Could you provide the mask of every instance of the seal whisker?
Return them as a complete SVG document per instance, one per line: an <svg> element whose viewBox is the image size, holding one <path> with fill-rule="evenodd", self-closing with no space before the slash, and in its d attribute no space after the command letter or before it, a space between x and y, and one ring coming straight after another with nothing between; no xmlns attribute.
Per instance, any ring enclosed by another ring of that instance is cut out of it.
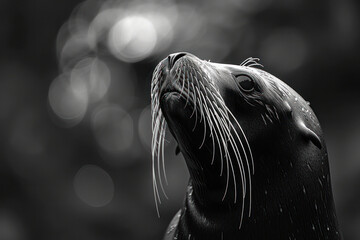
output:
<svg viewBox="0 0 360 240"><path fill-rule="evenodd" d="M229 163L232 172L234 183L234 187L235 185L236 186L236 180L233 166L231 160L230 161L231 157L230 154L228 150L227 141L230 139L229 134L230 136L230 130L225 121L218 115L217 115L216 111L213 111L214 114L210 114L209 108L206 103L208 103L212 105L211 109L216 109L207 95L208 91L205 90L206 96L206 100L202 93L201 91L200 94L203 99L204 105L205 105L205 109L208 113L206 115L216 117L213 119L216 119L215 124L219 130L219 133L221 137L222 141L222 145L224 149L227 169L227 177L224 195L223 196L223 200L224 200L227 194L229 183L229 178L230 174ZM202 86L204 90L205 89L206 89L202 82L200 80L200 86ZM218 96L215 97L221 102L224 101ZM236 191L236 187L235 188L235 196L234 198L236 203L236 198L237 194ZM216 89L212 89L214 90L210 93L217 92L217 90ZM225 135L227 140L224 139ZM220 125L217 124L220 123ZM219 174L222 175L222 173Z"/></svg>
<svg viewBox="0 0 360 240"><path fill-rule="evenodd" d="M246 66L246 65L250 60L251 62L252 57L250 57L246 59L241 63L240 62L240 66Z"/></svg>
<svg viewBox="0 0 360 240"><path fill-rule="evenodd" d="M152 102L151 106L152 124L152 129L153 135L151 144L152 148L152 169L153 187L153 191L157 215L160 216L159 209L159 204L161 204L161 199L159 191L157 177L159 178L159 181L162 192L166 199L168 198L162 183L161 170L162 169L163 174L166 184L168 184L165 168L164 155L164 146L166 126L166 122L164 117L160 108L159 96L160 88L160 77L159 68L157 68L153 76L153 80L151 86L151 96ZM162 165L162 167L159 166Z"/></svg>
<svg viewBox="0 0 360 240"><path fill-rule="evenodd" d="M227 172L226 175L227 173L226 178L226 184L224 193L222 199L223 202L225 198L226 197L229 185L229 160L227 152L225 155L226 165Z"/></svg>
<svg viewBox="0 0 360 240"><path fill-rule="evenodd" d="M245 59L240 65L240 66L244 66L249 67L258 66L263 67L263 65L259 63L260 59L258 58L248 57L250 58Z"/></svg>
<svg viewBox="0 0 360 240"><path fill-rule="evenodd" d="M158 217L160 217L158 203L161 204L161 200L158 189L157 185L155 169L155 163L156 159L154 154L154 150L153 149L152 164L152 171L153 185L153 189L155 204ZM154 146L154 143L151 144Z"/></svg>
<svg viewBox="0 0 360 240"><path fill-rule="evenodd" d="M221 165L220 176L222 175L223 163L223 158L222 151L221 142L218 135L217 131L221 131L216 127L215 127L213 122L211 119L212 118L215 120L215 115L214 117L213 111L212 109L208 109L210 130L211 132L210 134L213 136L213 132L215 133L215 137L216 139L218 144L220 156L221 161ZM215 158L215 143L214 136L212 138L213 152L211 164L213 165ZM214 120L215 124L216 122L216 120L215 122Z"/></svg>
<svg viewBox="0 0 360 240"><path fill-rule="evenodd" d="M275 116L280 123L280 120L277 110L275 106L273 106L273 110L275 114Z"/></svg>
<svg viewBox="0 0 360 240"><path fill-rule="evenodd" d="M239 157L236 152L236 149L234 147L232 140L231 141L232 137L230 132L230 128L229 130L228 125L231 122L225 122L224 117L222 118L217 115L217 113L215 113L219 119L223 124L225 127L226 125L226 130L225 128L226 133L225 133L227 137L229 140L231 146L236 156L240 169L240 174L242 182L242 189L244 193L246 190L246 188L244 184L246 180L244 178L244 172L243 167L241 168L240 166L242 165L239 161ZM235 196L235 204L236 202L236 194ZM232 164L232 162L230 159L230 164ZM235 174L234 176L233 175L235 181ZM229 157L231 160L230 154ZM221 114L223 114L222 112Z"/></svg>
<svg viewBox="0 0 360 240"><path fill-rule="evenodd" d="M244 202L246 191L246 179L243 177L245 177L244 168L242 162L238 157L237 160L239 165L240 175L240 176L242 180L243 198L241 210L241 214L240 219L239 229L241 228L242 224L244 211L245 205L245 200ZM251 196L251 178L249 174L249 177L250 195ZM251 209L251 197L250 198L250 203L249 205ZM241 143L240 137L239 139L240 143ZM231 123L230 123L232 127L233 127ZM234 146L232 146L233 148L234 150ZM231 138L233 139L232 136ZM250 212L249 215L250 217ZM238 135L236 136L238 137ZM236 144L235 145L236 147Z"/></svg>
<svg viewBox="0 0 360 240"><path fill-rule="evenodd" d="M252 63L246 66L248 67L252 67L257 66L264 67L262 64L258 63Z"/></svg>
<svg viewBox="0 0 360 240"><path fill-rule="evenodd" d="M235 174L233 164L231 160L229 160L230 165L232 173L234 185L234 203L238 202L237 201L237 187Z"/></svg>
<svg viewBox="0 0 360 240"><path fill-rule="evenodd" d="M197 99L196 95L194 83L192 81L191 85L193 90L192 92L193 94L192 99L193 97L192 103L193 101L193 111L191 115L190 116L191 119L194 114L195 112L195 125L193 129L193 132L196 126L197 120L197 112L196 97Z"/></svg>
<svg viewBox="0 0 360 240"><path fill-rule="evenodd" d="M224 149L226 155L226 149L225 149L227 146L223 136L224 130L220 130L223 128L218 125L219 121L218 120L214 113L215 111L213 110L216 110L212 107L207 110L207 115L208 113L210 123L212 127L214 130L218 143L220 152L221 162L223 164L223 155L222 149ZM223 167L221 164L220 176L222 175ZM213 148L213 157L212 162L213 164L215 151ZM220 137L222 140L221 142L220 140L217 132L219 132ZM221 147L220 143L222 143L223 147ZM214 119L214 121L210 120L213 119ZM209 102L210 104L212 103L210 102ZM214 124L215 122L215 126Z"/></svg>
<svg viewBox="0 0 360 240"><path fill-rule="evenodd" d="M229 121L224 120L229 118L225 116L227 115L221 114L223 116L221 118L216 112L216 111L213 111L214 114L209 115L215 117L216 121L214 121L219 130L222 140L224 149L225 151L225 155L227 170L227 177L225 191L223 196L223 200L224 200L226 196L228 191L230 171L229 167L229 163L231 169L235 187L234 190L234 202L236 203L237 200L236 181L234 170L232 163L230 154L228 150L227 142L230 140L230 143L233 147L233 144L230 137L231 135L230 130L228 126ZM207 99L207 102L211 105L211 109L217 109L221 113L221 109L219 109L217 104L214 105L207 95L205 102ZM242 176L242 181L244 184L244 179ZM224 139L225 135L227 140ZM241 175L243 176L242 172ZM220 123L220 125L217 124ZM213 107L216 106L218 107Z"/></svg>
<svg viewBox="0 0 360 240"><path fill-rule="evenodd" d="M222 150L223 148L225 152L225 145L226 145L224 140L223 139L220 128L218 124L219 122L214 118L215 121L214 122L219 133L220 137L221 138L219 139L218 135L215 128L215 133L219 144L218 144L220 149L221 163L220 176L222 176L223 168L223 159ZM202 106L203 106L205 111L209 112L209 109L204 107L208 105L206 105L206 100L202 92L198 92L201 97L199 98L202 99L203 99L204 103ZM213 126L214 126L211 120L210 116L215 116L209 113L208 114L209 118L208 119ZM223 142L222 143L223 147L222 148L220 142ZM219 140L222 138L222 141Z"/></svg>
<svg viewBox="0 0 360 240"><path fill-rule="evenodd" d="M184 107L185 109L187 105L189 100L190 85L189 73L187 71L186 73L188 76L187 80L186 78L187 82L187 95L186 102ZM184 80L185 82L185 79Z"/></svg>
<svg viewBox="0 0 360 240"><path fill-rule="evenodd" d="M235 154L235 158L236 157L240 172L240 174L242 185L242 191L245 192L246 190L245 185L244 184L246 180L244 178L244 171L242 165L239 160L239 155L236 155L239 153L235 152L238 150L234 148L233 139L229 130L231 130L227 128L227 137L229 140L229 141L231 148ZM233 177L235 182L234 185L235 189L234 187L235 192L234 203L236 203L237 199L236 184L236 180L235 175L233 172ZM223 120L224 125L228 126L227 123L224 122L224 119L221 119L222 122ZM231 157L230 158L230 163L232 168L233 168L232 164ZM231 170L234 171L233 169Z"/></svg>
<svg viewBox="0 0 360 240"><path fill-rule="evenodd" d="M244 138L249 152L251 161L252 169L252 174L254 174L254 163L252 151L250 145L246 136L242 128L239 123L236 119L235 117L230 110L226 107L227 110L229 114L232 118L240 130L242 135ZM246 161L248 161L247 154L242 144L242 148L244 152L246 159ZM238 136L239 140L241 138ZM237 131L234 132L237 134ZM240 143L242 143L241 140L240 141Z"/></svg>
<svg viewBox="0 0 360 240"><path fill-rule="evenodd" d="M241 228L243 222L243 219L245 207L245 201L242 201L242 204L240 217L240 221L238 229L242 229Z"/></svg>
<svg viewBox="0 0 360 240"><path fill-rule="evenodd" d="M265 125L267 125L267 123L262 113L261 116Z"/></svg>
<svg viewBox="0 0 360 240"><path fill-rule="evenodd" d="M219 141L219 147L220 145L221 149L225 149L224 150L224 153L226 157L226 155L227 149L226 151L227 145L223 135L224 133L223 125L222 127L221 123L215 113L215 109L214 108L211 115L214 119L215 126L219 134L220 139L218 139ZM220 150L221 162L220 176L222 176L223 168L223 152L221 151Z"/></svg>
<svg viewBox="0 0 360 240"><path fill-rule="evenodd" d="M182 79L181 77L182 81L182 86L180 96L182 96L184 90L185 84L185 66L183 66Z"/></svg>
<svg viewBox="0 0 360 240"><path fill-rule="evenodd" d="M200 150L205 142L206 136L206 124L207 120L206 122L205 117L204 115L204 122L203 120L204 128L204 132L203 139L199 147ZM204 101L202 105L202 107L206 108L207 106L206 101ZM198 93L201 95L199 96L203 96L202 93L203 92L198 91Z"/></svg>
<svg viewBox="0 0 360 240"><path fill-rule="evenodd" d="M273 122L270 116L266 113L265 112L265 117L271 122L269 123L273 123Z"/></svg>
<svg viewBox="0 0 360 240"><path fill-rule="evenodd" d="M216 151L215 146L216 148L214 140L213 132L214 130L218 143L219 144L220 144L216 130L214 127L213 123L211 121L211 126L210 131L211 131L210 135L212 139L212 144L213 148L212 155L211 165L213 165L215 158L215 149ZM214 118L213 114L211 108L209 113L211 118ZM219 150L221 154L221 148L219 145ZM221 162L222 164L222 159Z"/></svg>
<svg viewBox="0 0 360 240"><path fill-rule="evenodd" d="M231 116L236 124L239 128L244 138L248 148L250 155L251 162L252 168L252 174L254 174L254 170L255 170L253 157L251 148L246 136L242 128L239 123L236 119L235 117L229 109L228 111L229 115ZM252 187L250 171L249 169L249 212L248 216L250 217L251 213L252 197ZM244 148L243 149L246 157L247 155ZM236 134L238 133L235 130ZM243 145L241 144L242 145L243 148ZM241 140L240 142L241 143ZM247 157L246 158L247 160ZM248 163L248 160L247 161Z"/></svg>
<svg viewBox="0 0 360 240"><path fill-rule="evenodd" d="M198 97L199 95L198 101L199 101L200 117L200 122L199 120L200 124L203 120L204 119L205 119L203 111L201 110L203 106L203 104L202 100L200 96L200 91L197 86L196 89L195 89L197 93Z"/></svg>
<svg viewBox="0 0 360 240"><path fill-rule="evenodd" d="M164 189L164 187L162 181L161 173L160 168L160 163L162 162L161 155L161 150L162 150L164 145L165 129L165 120L166 119L162 118L161 123L161 125L159 133L160 138L159 141L159 146L157 149L157 159L158 175L160 186L163 193L166 199L168 199L168 198Z"/></svg>
<svg viewBox="0 0 360 240"><path fill-rule="evenodd" d="M245 170L240 153L238 147L236 145L235 139L230 134L231 142L231 146L235 153L235 157L239 167L241 179L242 179L243 187L242 185L243 195L243 199L245 198L246 192L246 185Z"/></svg>
<svg viewBox="0 0 360 240"><path fill-rule="evenodd" d="M230 140L231 145L235 152L235 156L237 161L238 162L241 173L245 176L245 172L244 167L239 149L238 148L234 138L232 134L229 134L231 141ZM248 172L249 174L249 176L250 186L251 184L250 167L247 155L243 144L240 137L237 133L235 128L229 119L229 125L233 131L233 132L241 147L244 154ZM242 179L244 184L243 190L243 198L245 197L246 189L246 179Z"/></svg>
<svg viewBox="0 0 360 240"><path fill-rule="evenodd" d="M155 204L157 215L159 218L160 216L158 202L159 201L157 195L158 197L158 193L156 184L153 179L153 192L155 203ZM151 173L154 174L156 173Z"/></svg>
<svg viewBox="0 0 360 240"><path fill-rule="evenodd" d="M219 130L219 133L222 144L224 151L226 163L227 174L226 185L224 194L223 199L224 200L228 190L229 182L229 178L230 174L229 169L229 165L230 155L228 150L227 141L225 138L226 134L226 128L220 118L216 113L214 110L214 116L218 119L215 121L215 124ZM222 168L221 171L220 176L222 176Z"/></svg>
<svg viewBox="0 0 360 240"><path fill-rule="evenodd" d="M168 185L167 174L166 175L165 164L164 149L164 145L166 144L162 143L161 157L162 163L163 174L165 181L166 185ZM165 139L166 123L164 120L163 127L163 135ZM164 190L164 194L166 197L167 199L167 196Z"/></svg>

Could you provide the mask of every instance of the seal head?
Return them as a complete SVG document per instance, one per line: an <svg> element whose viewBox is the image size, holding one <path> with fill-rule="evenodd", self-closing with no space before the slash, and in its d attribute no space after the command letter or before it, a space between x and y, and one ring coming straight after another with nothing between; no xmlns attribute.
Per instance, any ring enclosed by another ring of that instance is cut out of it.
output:
<svg viewBox="0 0 360 240"><path fill-rule="evenodd" d="M152 145L154 194L156 202L162 202L160 191L164 193L163 182L166 177L163 154L165 131L167 126L178 143L179 151L183 154L190 174L190 178L184 206L174 218L166 234L165 239L319 239L340 239L333 201L326 148L318 120L307 102L297 93L279 79L266 72L255 67L260 66L257 59L251 57L239 65L222 64L204 61L189 53L177 53L169 56L158 64L153 74L152 87L152 104L153 140Z"/></svg>

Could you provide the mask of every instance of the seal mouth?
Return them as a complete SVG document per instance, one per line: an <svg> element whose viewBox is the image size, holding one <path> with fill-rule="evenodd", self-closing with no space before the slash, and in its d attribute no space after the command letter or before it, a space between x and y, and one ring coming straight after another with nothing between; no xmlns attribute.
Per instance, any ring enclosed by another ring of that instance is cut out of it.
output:
<svg viewBox="0 0 360 240"><path fill-rule="evenodd" d="M175 89L171 90L169 90L167 91L161 92L160 97L160 101L161 103L166 102L172 102L174 101L180 103L180 102L189 101L189 97L187 93L181 92L179 90ZM192 104L188 104L186 105L192 106Z"/></svg>
<svg viewBox="0 0 360 240"><path fill-rule="evenodd" d="M208 127L205 125L204 127L204 121L199 122L195 113L200 110L195 108L193 102L188 98L186 94L176 91L172 91L170 92L166 92L161 95L160 99L161 108L165 118L170 131L176 140L181 151L181 152L191 154L193 158L196 158L200 151L205 154L204 150L208 148L208 156L212 153L208 147L202 147L208 144L206 140L202 138L208 138L204 132L209 131Z"/></svg>

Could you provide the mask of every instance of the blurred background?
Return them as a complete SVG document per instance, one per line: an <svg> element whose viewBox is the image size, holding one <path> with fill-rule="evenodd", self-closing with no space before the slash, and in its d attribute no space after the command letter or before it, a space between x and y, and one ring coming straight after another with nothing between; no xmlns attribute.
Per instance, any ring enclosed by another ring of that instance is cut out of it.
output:
<svg viewBox="0 0 360 240"><path fill-rule="evenodd" d="M360 143L359 44L360 14L359 1L353 0L304 1L300 0L202 0L198 1L126 0L87 1L69 0L56 1L38 0L0 0L0 240L124 239L129 240L160 239L172 217L182 204L188 176L182 156L175 156L175 143L168 133L166 151L166 164L169 183L167 190L170 199L160 206L161 219L157 217L152 191L150 143L151 139L150 98L150 84L152 72L158 62L172 52L188 51L203 59L218 62L239 64L247 57L259 57L266 70L286 82L310 102L323 127L329 153L334 195L341 229L346 240L360 239Z"/></svg>

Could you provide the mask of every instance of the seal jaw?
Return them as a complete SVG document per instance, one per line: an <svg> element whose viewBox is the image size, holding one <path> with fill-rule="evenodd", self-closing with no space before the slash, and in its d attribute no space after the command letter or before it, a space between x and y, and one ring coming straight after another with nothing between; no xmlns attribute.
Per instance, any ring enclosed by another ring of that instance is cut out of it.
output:
<svg viewBox="0 0 360 240"><path fill-rule="evenodd" d="M198 123L193 113L194 112L193 105L186 103L186 97L177 92L167 92L162 95L160 103L161 107L163 113L170 131L176 140L178 144L180 150L184 156L187 160L188 168L199 168L198 163L205 160L205 158L211 158L211 151L207 149L206 144L207 146L206 139L204 145L202 143L204 134L203 131L204 128L203 123ZM204 146L200 147L201 143L202 144ZM208 154L204 155L206 151Z"/></svg>

